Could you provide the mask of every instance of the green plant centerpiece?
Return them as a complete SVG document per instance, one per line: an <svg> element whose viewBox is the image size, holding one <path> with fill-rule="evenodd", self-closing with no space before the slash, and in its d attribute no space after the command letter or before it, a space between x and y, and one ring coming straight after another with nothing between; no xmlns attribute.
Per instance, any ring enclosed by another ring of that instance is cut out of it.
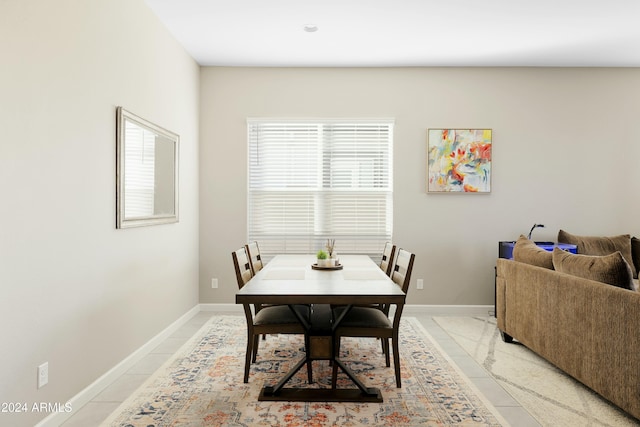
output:
<svg viewBox="0 0 640 427"><path fill-rule="evenodd" d="M320 267L324 267L328 266L328 253L323 250L319 250L316 254L317 261L317 265Z"/></svg>

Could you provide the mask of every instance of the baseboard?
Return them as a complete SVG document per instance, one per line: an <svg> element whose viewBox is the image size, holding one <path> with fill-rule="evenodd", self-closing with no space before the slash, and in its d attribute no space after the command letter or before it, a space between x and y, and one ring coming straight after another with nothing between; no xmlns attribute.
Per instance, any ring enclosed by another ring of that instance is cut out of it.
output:
<svg viewBox="0 0 640 427"><path fill-rule="evenodd" d="M425 305L405 304L403 311L403 315L412 316L486 316L490 315L493 316L494 310L494 305Z"/></svg>
<svg viewBox="0 0 640 427"><path fill-rule="evenodd" d="M187 322L201 310L199 305L196 305L166 328L128 356L68 401L75 410L78 410L89 402L122 375L126 372L167 338ZM56 412L51 414L37 424L36 427L50 427L59 426L73 415L73 413Z"/></svg>

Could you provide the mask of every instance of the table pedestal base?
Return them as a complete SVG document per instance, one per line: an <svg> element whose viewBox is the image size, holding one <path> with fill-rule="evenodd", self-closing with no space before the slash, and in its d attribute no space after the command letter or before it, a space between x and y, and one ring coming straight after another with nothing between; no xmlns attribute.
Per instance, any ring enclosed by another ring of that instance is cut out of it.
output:
<svg viewBox="0 0 640 427"><path fill-rule="evenodd" d="M311 364L313 359L306 357L298 362L275 386L263 386L258 401L292 401L325 402L368 402L383 403L383 398L379 389L366 387L344 363L338 359L332 359L334 371L332 383L335 384L335 378L339 367L343 371L358 388L352 388L348 389L340 388L285 388L284 385L307 363L308 369L311 373ZM311 382L311 375L309 372L309 381Z"/></svg>
<svg viewBox="0 0 640 427"><path fill-rule="evenodd" d="M351 389L334 389L326 388L322 389L282 388L276 393L273 392L274 387L265 385L262 389L258 398L259 401L294 401L317 402L364 402L383 403L382 394L378 388L366 388L366 393L357 388Z"/></svg>
<svg viewBox="0 0 640 427"><path fill-rule="evenodd" d="M305 343L306 355L274 386L263 386L258 401L296 401L319 402L372 402L379 403L383 402L382 394L378 388L367 388L344 363L338 359L336 353L338 349L334 348L334 330L351 307L351 305L347 306L340 317L332 324L333 315L329 304L318 304L313 306L309 322L302 318L293 306L289 305L292 311L298 318L305 328ZM332 388L285 388L284 385L307 363L309 384L312 382L312 372L311 365L313 360L330 360L333 364ZM341 389L335 388L338 368L340 368L358 388L354 389Z"/></svg>

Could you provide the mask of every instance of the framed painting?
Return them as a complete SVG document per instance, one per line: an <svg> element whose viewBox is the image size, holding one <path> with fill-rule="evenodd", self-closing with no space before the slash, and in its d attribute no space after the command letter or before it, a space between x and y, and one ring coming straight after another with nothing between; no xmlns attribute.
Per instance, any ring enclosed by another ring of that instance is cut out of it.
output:
<svg viewBox="0 0 640 427"><path fill-rule="evenodd" d="M428 129L428 142L427 193L490 193L491 189L492 159L492 129Z"/></svg>

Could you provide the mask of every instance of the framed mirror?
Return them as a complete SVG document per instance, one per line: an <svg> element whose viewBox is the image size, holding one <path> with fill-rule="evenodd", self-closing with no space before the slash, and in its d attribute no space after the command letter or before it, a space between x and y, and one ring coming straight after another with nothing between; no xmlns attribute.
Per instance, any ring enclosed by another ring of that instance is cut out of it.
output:
<svg viewBox="0 0 640 427"><path fill-rule="evenodd" d="M117 160L116 187L117 199L116 228L125 228L178 222L178 168L179 136L148 121L128 111L121 107L117 107Z"/></svg>

